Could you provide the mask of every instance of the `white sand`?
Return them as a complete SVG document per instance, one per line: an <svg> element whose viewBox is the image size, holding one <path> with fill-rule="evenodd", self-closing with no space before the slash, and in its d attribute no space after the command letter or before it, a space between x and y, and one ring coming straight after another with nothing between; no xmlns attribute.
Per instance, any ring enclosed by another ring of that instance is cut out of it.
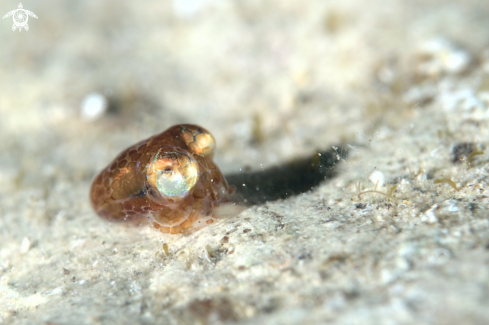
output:
<svg viewBox="0 0 489 325"><path fill-rule="evenodd" d="M487 147L489 114L489 6L481 1L283 1L183 1L174 6L171 2L86 1L82 2L44 1L22 3L39 17L29 19L29 31L11 32L12 18L0 21L0 324L325 324L486 324L489 317L489 279L488 154L475 155L469 167L466 154L453 163L452 147L462 143L473 143L472 149L482 151ZM340 165L340 175L305 195L253 207L234 217L225 218L190 235L164 235L145 225L131 228L104 222L91 210L87 195L92 177L122 149L171 125L184 122L202 124L214 134L218 143L217 161L225 173L270 166L337 145L351 145L350 156ZM86 120L80 111L83 98L93 92L105 95L110 104L107 114ZM369 179L374 171L382 173L385 184L377 188ZM18 3L1 2L0 13L14 10ZM358 196L359 190L389 193L397 184L392 197L372 192ZM434 180L453 179L459 190ZM163 254L163 243L169 246L170 256Z"/></svg>

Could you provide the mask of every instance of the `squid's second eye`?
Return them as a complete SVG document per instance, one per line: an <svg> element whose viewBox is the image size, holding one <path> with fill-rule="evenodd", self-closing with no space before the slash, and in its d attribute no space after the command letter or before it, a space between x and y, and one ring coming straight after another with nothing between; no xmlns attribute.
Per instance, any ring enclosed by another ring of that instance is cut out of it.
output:
<svg viewBox="0 0 489 325"><path fill-rule="evenodd" d="M147 179L149 184L156 189L162 197L172 200L180 199L187 195L196 183L199 175L199 167L196 161L186 154L178 152L164 152L161 154L157 154L153 162L149 167ZM151 196L156 193L147 193Z"/></svg>

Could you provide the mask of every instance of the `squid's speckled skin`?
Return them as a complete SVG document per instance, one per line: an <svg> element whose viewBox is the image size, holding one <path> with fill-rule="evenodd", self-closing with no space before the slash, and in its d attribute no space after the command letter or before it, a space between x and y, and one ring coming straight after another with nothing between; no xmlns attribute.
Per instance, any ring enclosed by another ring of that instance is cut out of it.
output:
<svg viewBox="0 0 489 325"><path fill-rule="evenodd" d="M116 157L112 163L98 174L91 187L90 196L93 207L101 217L111 220L135 220L146 217L154 227L165 233L179 233L213 222L213 212L215 207L226 201L234 191L234 187L228 186L226 180L212 159L215 147L214 137L201 126L187 124L174 126L163 132L128 148Z"/></svg>

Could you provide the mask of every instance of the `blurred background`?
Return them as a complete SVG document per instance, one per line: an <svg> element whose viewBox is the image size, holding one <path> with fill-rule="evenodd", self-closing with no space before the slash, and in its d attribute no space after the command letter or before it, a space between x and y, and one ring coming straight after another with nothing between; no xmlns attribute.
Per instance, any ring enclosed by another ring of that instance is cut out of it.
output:
<svg viewBox="0 0 489 325"><path fill-rule="evenodd" d="M178 123L197 123L209 129L216 137L218 144L218 161L226 173L246 166L256 168L259 162L266 166L342 143L365 141L393 115L389 122L394 123L410 115L417 99L405 100L405 93L416 76L412 63L424 43L443 38L455 43L462 42L467 51L480 51L486 41L487 5L480 1L376 1L365 3L354 1L311 1L306 4L298 1L265 1L176 0L139 3L127 1L86 1L74 4L61 1L23 2L24 8L34 12L39 18L29 18L30 31L11 32L12 16L1 20L1 70L0 127L2 131L2 151L32 156L37 152L50 152L45 162L76 164L76 169L92 170L92 166L102 166L120 149ZM5 167L12 176L29 160L18 156ZM0 8L4 13L17 8L18 2L3 1ZM470 38L464 33L471 29Z"/></svg>

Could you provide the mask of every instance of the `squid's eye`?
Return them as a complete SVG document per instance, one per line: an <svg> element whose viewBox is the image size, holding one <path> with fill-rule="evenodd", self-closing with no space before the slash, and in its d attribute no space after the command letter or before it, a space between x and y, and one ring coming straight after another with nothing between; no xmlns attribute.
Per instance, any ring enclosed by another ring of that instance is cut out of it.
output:
<svg viewBox="0 0 489 325"><path fill-rule="evenodd" d="M206 130L202 128L195 129L190 127L182 130L182 134L181 135L186 144L193 153L200 155L209 156L213 155L215 148L215 140L213 136Z"/></svg>
<svg viewBox="0 0 489 325"><path fill-rule="evenodd" d="M148 188L148 195L152 198L157 193L150 193L149 190L158 191L158 194L165 198L173 200L184 197L193 187L197 181L199 174L199 168L197 162L187 155L179 152L165 152L162 154L157 156L149 168L147 179L149 184L153 187Z"/></svg>

